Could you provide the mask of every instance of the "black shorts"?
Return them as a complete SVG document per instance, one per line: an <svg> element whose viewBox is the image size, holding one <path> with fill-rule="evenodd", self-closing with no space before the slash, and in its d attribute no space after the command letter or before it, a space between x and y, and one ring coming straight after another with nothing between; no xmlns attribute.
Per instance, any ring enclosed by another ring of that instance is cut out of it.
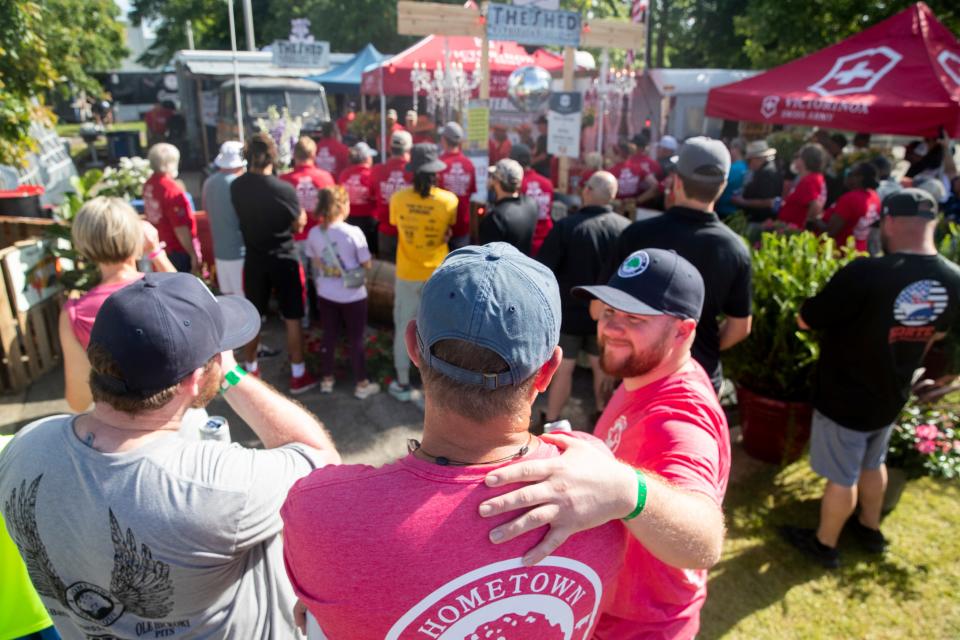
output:
<svg viewBox="0 0 960 640"><path fill-rule="evenodd" d="M254 304L262 316L267 315L271 292L276 291L282 317L289 320L301 319L304 315L306 290L304 273L300 262L293 259L271 258L248 258L244 262L243 286L246 298Z"/></svg>

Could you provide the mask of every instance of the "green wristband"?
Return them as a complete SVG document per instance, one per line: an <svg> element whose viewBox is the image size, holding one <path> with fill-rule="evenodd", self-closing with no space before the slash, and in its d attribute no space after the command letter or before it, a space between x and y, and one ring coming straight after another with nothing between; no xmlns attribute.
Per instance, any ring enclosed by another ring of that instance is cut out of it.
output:
<svg viewBox="0 0 960 640"><path fill-rule="evenodd" d="M229 389L239 383L241 379L247 375L247 371L243 367L238 364L232 369L226 373L224 377L225 379L221 387L220 393L223 394Z"/></svg>
<svg viewBox="0 0 960 640"><path fill-rule="evenodd" d="M637 503L635 508L630 514L622 519L626 521L634 518L641 514L646 504L647 492L647 487L645 477L642 471L635 469L638 484L637 491Z"/></svg>

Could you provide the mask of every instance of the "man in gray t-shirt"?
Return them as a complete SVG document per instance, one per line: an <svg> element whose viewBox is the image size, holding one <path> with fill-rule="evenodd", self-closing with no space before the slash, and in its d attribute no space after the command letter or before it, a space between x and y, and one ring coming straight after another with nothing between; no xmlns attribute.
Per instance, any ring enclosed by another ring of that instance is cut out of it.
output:
<svg viewBox="0 0 960 640"><path fill-rule="evenodd" d="M279 508L293 482L318 467L340 461L331 440L314 417L235 365L230 352L259 330L259 315L247 300L233 296L214 298L202 283L190 274L148 274L110 297L99 312L90 341L91 386L96 404L91 413L42 419L24 428L0 454L0 509L34 583L63 638L245 638L280 639L297 637L292 613L295 597L284 575ZM223 386L226 401L256 432L268 450L253 450L215 441L185 442L175 432L185 409L206 404Z"/></svg>
<svg viewBox="0 0 960 640"><path fill-rule="evenodd" d="M243 295L243 266L245 247L236 212L231 199L230 186L234 179L245 171L246 162L243 158L243 144L238 141L227 141L222 144L219 153L213 161L218 170L204 182L202 193L202 207L206 211L210 224L214 247L217 281L218 286L223 294Z"/></svg>

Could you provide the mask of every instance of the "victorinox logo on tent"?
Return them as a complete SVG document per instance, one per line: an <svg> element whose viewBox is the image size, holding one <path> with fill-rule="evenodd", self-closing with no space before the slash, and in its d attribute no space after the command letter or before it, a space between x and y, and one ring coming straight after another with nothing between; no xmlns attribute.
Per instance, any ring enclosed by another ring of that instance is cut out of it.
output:
<svg viewBox="0 0 960 640"><path fill-rule="evenodd" d="M902 55L889 47L882 46L839 57L830 71L816 83L807 88L821 96L837 96L868 92L902 60Z"/></svg>
<svg viewBox="0 0 960 640"><path fill-rule="evenodd" d="M779 96L770 95L763 98L761 105L761 113L763 117L768 119L772 117L776 114L780 100Z"/></svg>
<svg viewBox="0 0 960 640"><path fill-rule="evenodd" d="M944 50L938 55L937 60L943 69L952 80L956 84L960 85L960 55L948 50Z"/></svg>

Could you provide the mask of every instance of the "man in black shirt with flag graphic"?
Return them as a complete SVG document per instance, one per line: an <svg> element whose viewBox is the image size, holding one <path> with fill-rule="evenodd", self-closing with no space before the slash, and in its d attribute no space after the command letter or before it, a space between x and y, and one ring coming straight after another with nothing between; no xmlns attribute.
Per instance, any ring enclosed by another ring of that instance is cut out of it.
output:
<svg viewBox="0 0 960 640"><path fill-rule="evenodd" d="M944 336L960 314L960 269L937 253L934 236L937 220L937 204L931 195L916 188L888 196L882 205L881 234L885 253L884 257L857 259L838 271L819 294L805 302L797 321L801 329L820 331L821 351L815 388L810 460L813 470L827 479L817 530L786 526L780 530L786 540L827 568L839 567L838 538L859 500L860 512L850 523L853 533L868 551L882 554L887 543L879 529L886 478L885 456L893 424L909 398L914 374L932 343Z"/></svg>

